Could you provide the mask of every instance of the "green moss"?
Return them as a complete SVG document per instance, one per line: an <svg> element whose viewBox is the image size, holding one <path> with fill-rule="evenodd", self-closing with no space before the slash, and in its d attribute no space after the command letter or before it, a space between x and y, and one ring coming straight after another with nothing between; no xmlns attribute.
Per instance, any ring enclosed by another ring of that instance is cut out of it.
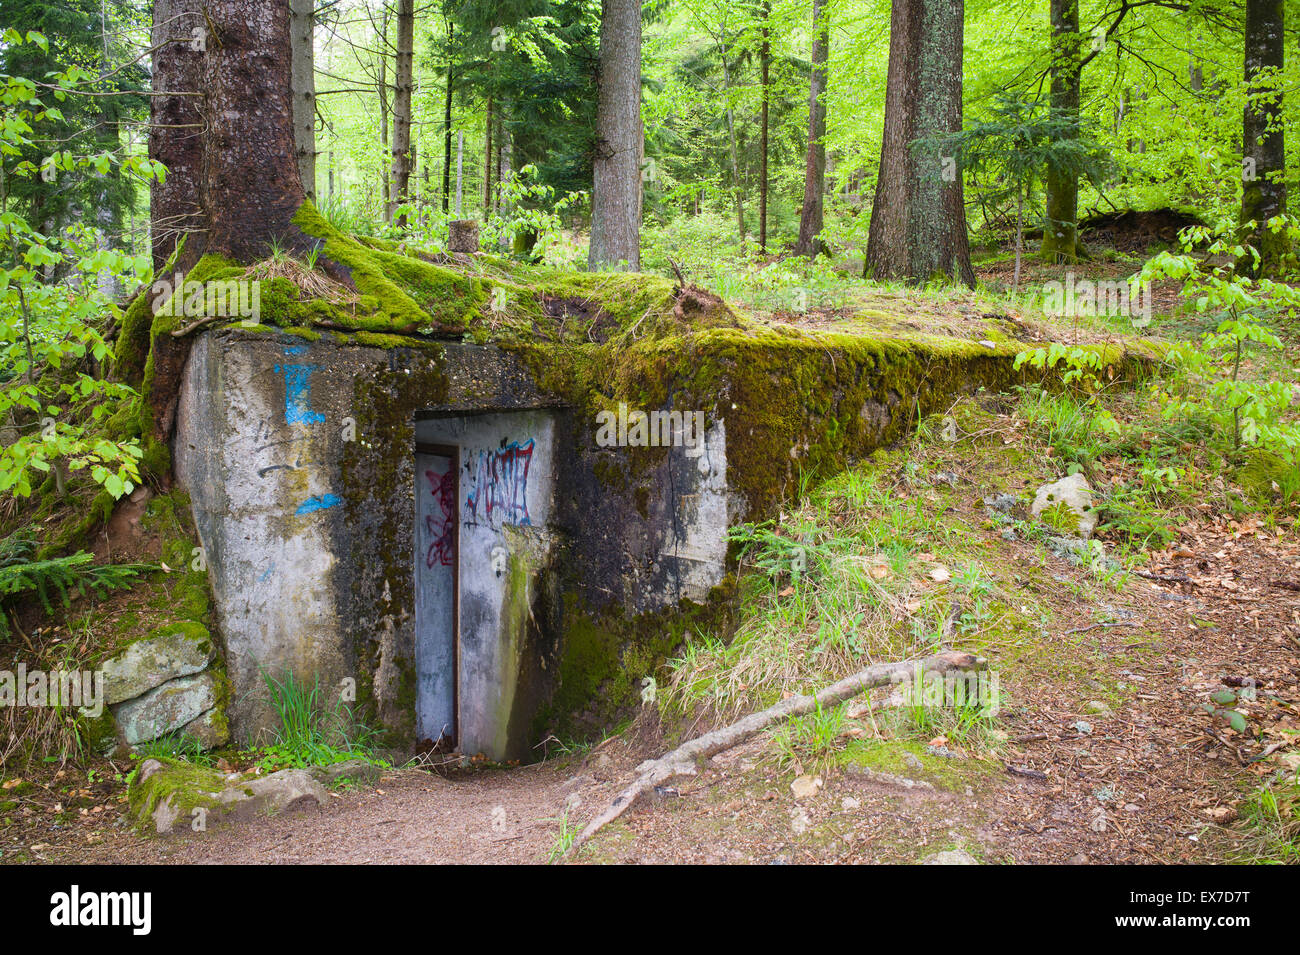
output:
<svg viewBox="0 0 1300 955"><path fill-rule="evenodd" d="M320 215L311 203L305 203L294 217L294 222L304 233L322 240L324 255L350 270L351 279L361 297L357 315L335 317L338 322L349 327L371 331L409 334L423 329L439 333L463 331L468 327L488 295L482 282L416 258L365 245L339 232Z"/></svg>
<svg viewBox="0 0 1300 955"><path fill-rule="evenodd" d="M178 626L188 622L207 625L210 608L210 595L206 568L200 569L194 552L198 545L190 514L189 498L183 491L175 490L168 494L152 497L141 520L141 528L147 534L156 536L161 542L161 560L170 568L170 572L156 576L157 587L149 601L152 608L166 613Z"/></svg>
<svg viewBox="0 0 1300 955"><path fill-rule="evenodd" d="M887 741L865 739L850 741L838 758L841 765L854 765L927 782L940 789L957 792L989 782L998 775L1000 767L975 759L947 758L929 754L922 743L910 741Z"/></svg>
<svg viewBox="0 0 1300 955"><path fill-rule="evenodd" d="M663 665L689 632L705 629L726 633L734 607L735 581L729 575L700 605L684 600L677 606L653 613L627 616L617 612L597 613L586 608L572 593L564 599L563 634L559 660L559 678L550 704L541 710L533 728L535 739L553 733L561 738L582 738L613 724L641 704L642 681L647 677L660 678Z"/></svg>
<svg viewBox="0 0 1300 955"><path fill-rule="evenodd" d="M90 751L100 754L110 753L117 747L117 724L108 708L104 708L96 718L83 714L78 721L78 732L83 743Z"/></svg>
<svg viewBox="0 0 1300 955"><path fill-rule="evenodd" d="M224 787L224 779L219 771L170 758L156 758L164 766L141 782L137 769L128 786L127 797L131 815L137 830L144 834L155 831L152 817L159 804L167 803L178 812L178 824L189 825L193 810L199 808L215 813L227 808L220 802L219 795Z"/></svg>

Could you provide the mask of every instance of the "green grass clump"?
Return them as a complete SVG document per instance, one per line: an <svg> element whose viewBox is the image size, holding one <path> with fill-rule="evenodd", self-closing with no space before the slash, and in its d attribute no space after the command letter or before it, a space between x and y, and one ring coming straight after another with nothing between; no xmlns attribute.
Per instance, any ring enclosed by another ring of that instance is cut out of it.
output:
<svg viewBox="0 0 1300 955"><path fill-rule="evenodd" d="M381 764L375 752L377 733L353 719L351 712L341 700L330 707L323 700L319 679L309 686L287 671L280 679L263 670L263 677L280 725L271 744L263 748L259 763L266 771L314 766L323 766L358 758Z"/></svg>

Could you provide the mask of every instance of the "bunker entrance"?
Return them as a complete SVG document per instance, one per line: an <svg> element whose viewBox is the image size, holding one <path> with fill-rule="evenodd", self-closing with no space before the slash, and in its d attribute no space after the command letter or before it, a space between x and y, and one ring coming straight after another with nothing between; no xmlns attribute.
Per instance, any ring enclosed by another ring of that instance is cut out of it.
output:
<svg viewBox="0 0 1300 955"><path fill-rule="evenodd" d="M458 449L453 446L418 444L415 457L417 541L415 607L417 632L416 649L417 694L416 701L416 731L421 747L450 752L456 746L457 632L457 553Z"/></svg>
<svg viewBox="0 0 1300 955"><path fill-rule="evenodd" d="M415 423L415 725L420 748L502 756L527 746L513 713L529 697L528 676L534 665L528 631L536 575L546 564L555 535L549 527L554 485L552 467L555 420L553 411L527 411L419 417Z"/></svg>

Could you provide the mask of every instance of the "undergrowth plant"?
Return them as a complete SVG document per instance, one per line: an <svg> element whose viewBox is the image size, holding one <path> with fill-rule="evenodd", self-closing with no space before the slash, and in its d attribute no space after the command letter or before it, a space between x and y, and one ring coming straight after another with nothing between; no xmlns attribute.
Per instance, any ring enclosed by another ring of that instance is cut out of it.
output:
<svg viewBox="0 0 1300 955"><path fill-rule="evenodd" d="M137 396L133 389L103 373L111 349L104 337L107 319L121 320L121 309L101 290L107 277L133 287L151 274L148 254L137 257L108 247L99 232L78 224L47 236L8 203L8 185L18 180L77 172L104 175L117 163L122 174L146 181L162 177L162 167L144 156L84 155L57 149L50 153L42 141L47 127L64 119L59 109L42 104L36 81L17 76L0 77L0 368L0 420L9 433L0 444L0 503L7 496L25 498L48 477L61 495L71 477L81 471L116 500L140 483L138 463L142 455L137 439L110 424L111 417ZM77 66L42 79L58 87L73 88L94 78ZM27 44L49 49L42 34L8 29L3 33L3 44L11 48ZM39 167L22 156L46 154Z"/></svg>
<svg viewBox="0 0 1300 955"><path fill-rule="evenodd" d="M157 566L143 563L94 565L92 554L82 551L68 556L45 559L33 559L36 549L35 541L17 534L0 541L0 640L11 633L8 616L14 598L26 594L34 594L47 614L53 613L56 600L67 610L73 597L92 595L103 598L110 591L129 588L137 576L155 571Z"/></svg>
<svg viewBox="0 0 1300 955"><path fill-rule="evenodd" d="M378 740L377 733L355 719L348 706L340 699L331 704L326 701L318 678L309 685L287 671L279 678L264 670L262 675L280 726L270 745L263 747L259 763L266 772L288 767L324 766L356 758L382 763L375 753Z"/></svg>
<svg viewBox="0 0 1300 955"><path fill-rule="evenodd" d="M1204 226L1191 226L1180 234L1181 252L1164 251L1147 261L1135 282L1174 279L1184 282L1182 293L1196 313L1215 318L1217 323L1196 342L1176 344L1168 356L1176 374L1169 390L1159 396L1167 418L1197 417L1212 421L1219 448L1231 460L1240 464L1246 448L1258 448L1275 455L1293 467L1300 466L1300 422L1287 413L1293 399L1291 384L1279 376L1246 374L1246 362L1271 354L1284 361L1284 345L1266 320L1294 322L1300 307L1300 290L1284 281L1250 277L1237 267L1242 260L1259 262L1259 252L1225 230L1218 232ZM1286 235L1293 245L1300 240L1300 219L1280 215L1265 224L1270 233Z"/></svg>

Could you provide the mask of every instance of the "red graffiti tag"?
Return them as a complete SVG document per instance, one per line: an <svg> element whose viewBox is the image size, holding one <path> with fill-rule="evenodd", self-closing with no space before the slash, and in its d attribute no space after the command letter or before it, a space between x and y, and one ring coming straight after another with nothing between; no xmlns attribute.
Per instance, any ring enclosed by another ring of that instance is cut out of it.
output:
<svg viewBox="0 0 1300 955"><path fill-rule="evenodd" d="M439 475L430 470L426 470L425 475L430 485L431 492L437 499L442 512L442 517L440 523L432 513L425 516L426 530L432 539L426 555L426 566L431 568L437 565L450 566L453 560L453 524L455 507L453 470L449 468L446 474Z"/></svg>

